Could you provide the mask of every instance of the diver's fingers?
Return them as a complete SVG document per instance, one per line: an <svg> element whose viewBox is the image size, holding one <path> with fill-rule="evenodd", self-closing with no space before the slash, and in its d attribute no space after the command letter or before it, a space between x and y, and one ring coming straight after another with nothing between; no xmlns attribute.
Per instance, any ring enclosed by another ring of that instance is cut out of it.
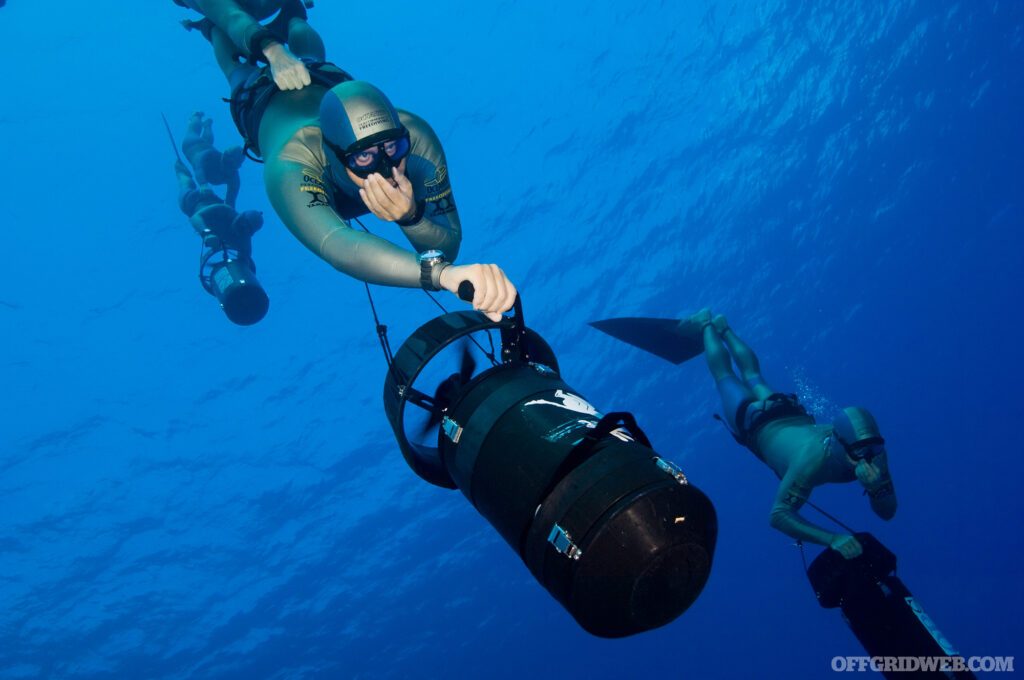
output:
<svg viewBox="0 0 1024 680"><path fill-rule="evenodd" d="M397 184L397 189L401 191L401 193L411 198L414 194L413 188L411 182L401 170L397 166L392 169L392 175Z"/></svg>
<svg viewBox="0 0 1024 680"><path fill-rule="evenodd" d="M311 80L308 70L302 62L296 59L292 58L275 65L272 69L274 77L275 83L281 90L298 90L306 85L310 84Z"/></svg>
<svg viewBox="0 0 1024 680"><path fill-rule="evenodd" d="M491 264L473 264L471 265L451 265L442 270L441 279L442 287L457 295L461 283L467 281L473 285L473 308L483 313L493 321L500 321L502 313L513 307L516 295L515 288L497 265Z"/></svg>
<svg viewBox="0 0 1024 680"><path fill-rule="evenodd" d="M475 265L478 269L479 284L475 284L475 293L473 303L474 309L488 313L499 311L494 309L494 304L496 296L497 283L495 279L495 275L491 265L482 265Z"/></svg>
<svg viewBox="0 0 1024 680"><path fill-rule="evenodd" d="M364 182L360 193L364 196L364 200L370 208L374 215L381 219L394 221L389 207L391 202L387 195L386 191L381 185L382 180L375 174L371 174Z"/></svg>
<svg viewBox="0 0 1024 680"><path fill-rule="evenodd" d="M364 182L363 186L359 191L360 196L367 208L376 216L380 215L381 210L376 198L371 192L368 182Z"/></svg>
<svg viewBox="0 0 1024 680"><path fill-rule="evenodd" d="M379 176L375 173L368 176L363 183L363 188L369 197L374 201L375 205L379 207L383 206L386 199L386 195L378 180Z"/></svg>
<svg viewBox="0 0 1024 680"><path fill-rule="evenodd" d="M516 287L502 270L498 268L500 275L500 280L502 291L502 297L499 306L502 312L507 311L512 308L518 295Z"/></svg>
<svg viewBox="0 0 1024 680"><path fill-rule="evenodd" d="M409 211L411 201L411 197L407 195L398 187L393 186L390 181L379 175L375 175L375 187L378 191L378 199L382 206L389 210L393 216L393 220L401 217Z"/></svg>
<svg viewBox="0 0 1024 680"><path fill-rule="evenodd" d="M485 278L487 287L486 294L480 305L480 309L486 312L495 312L499 313L507 311L513 306L516 295L516 289L500 267L495 264L486 264L481 266L486 273Z"/></svg>
<svg viewBox="0 0 1024 680"><path fill-rule="evenodd" d="M396 221L410 214L413 210L414 204L412 194L407 195L398 188L393 186L390 181L375 173L370 175L364 183L364 190L377 208L373 211L378 217L391 221Z"/></svg>
<svg viewBox="0 0 1024 680"><path fill-rule="evenodd" d="M881 478L880 470L872 463L865 460L860 460L855 469L855 473L858 480L862 485L869 488L878 483Z"/></svg>
<svg viewBox="0 0 1024 680"><path fill-rule="evenodd" d="M495 264L484 264L479 266L481 270L481 280L485 288L482 295L479 286L473 303L475 308L482 311L494 320L493 314L499 315L508 310L513 306L516 294L515 288L501 269Z"/></svg>

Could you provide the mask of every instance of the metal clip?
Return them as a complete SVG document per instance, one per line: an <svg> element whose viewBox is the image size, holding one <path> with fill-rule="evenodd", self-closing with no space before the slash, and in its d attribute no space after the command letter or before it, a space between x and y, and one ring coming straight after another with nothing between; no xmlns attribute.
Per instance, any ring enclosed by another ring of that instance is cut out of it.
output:
<svg viewBox="0 0 1024 680"><path fill-rule="evenodd" d="M655 457L654 460L657 466L661 469L675 478L680 484L687 485L688 481L681 469L675 464L659 457Z"/></svg>
<svg viewBox="0 0 1024 680"><path fill-rule="evenodd" d="M564 554L572 560L577 560L584 554L572 540L571 536L562 528L555 523L547 539L555 548L560 553Z"/></svg>
<svg viewBox="0 0 1024 680"><path fill-rule="evenodd" d="M443 416L441 426L446 436L454 443L458 443L464 429L447 416Z"/></svg>

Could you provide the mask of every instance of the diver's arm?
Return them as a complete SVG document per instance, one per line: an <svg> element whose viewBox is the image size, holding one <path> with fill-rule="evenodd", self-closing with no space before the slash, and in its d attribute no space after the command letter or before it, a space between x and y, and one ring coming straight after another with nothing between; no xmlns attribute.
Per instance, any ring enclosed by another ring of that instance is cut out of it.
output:
<svg viewBox="0 0 1024 680"><path fill-rule="evenodd" d="M851 535L832 533L805 520L797 512L807 500L813 487L807 481L814 471L815 458L808 458L790 466L780 483L771 513L770 522L772 527L796 539L815 543L826 546L839 552L847 559L860 555L863 549L859 542Z"/></svg>
<svg viewBox="0 0 1024 680"><path fill-rule="evenodd" d="M292 233L307 247L338 270L362 281L383 285L415 288L420 286L420 268L416 255L374 235L352 229L334 210L324 189L325 184L317 173L298 162L273 156L265 158L264 179L268 197L277 214Z"/></svg>
<svg viewBox="0 0 1024 680"><path fill-rule="evenodd" d="M772 527L796 539L812 542L820 545L829 546L837 535L808 522L797 513L809 497L810 489L797 481L798 477L791 469L783 479L778 488L776 498L770 514L770 523Z"/></svg>
<svg viewBox="0 0 1024 680"><path fill-rule="evenodd" d="M410 131L411 148L405 171L415 198L415 212L406 219L395 221L417 252L432 249L442 250L450 262L454 262L459 252L462 235L461 223L452 192L445 155L439 139L427 123L420 116L399 109L399 115L403 123Z"/></svg>
<svg viewBox="0 0 1024 680"><path fill-rule="evenodd" d="M256 58L263 57L270 66L275 83L282 90L296 90L310 84L311 80L306 66L289 51L287 47L279 42L273 34L233 0L199 0L199 6L204 15L226 34L243 55Z"/></svg>

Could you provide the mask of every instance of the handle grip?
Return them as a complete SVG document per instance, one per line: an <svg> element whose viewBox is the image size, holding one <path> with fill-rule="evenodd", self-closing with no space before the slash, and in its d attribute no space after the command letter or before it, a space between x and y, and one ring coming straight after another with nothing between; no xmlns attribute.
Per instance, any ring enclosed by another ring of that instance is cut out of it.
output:
<svg viewBox="0 0 1024 680"><path fill-rule="evenodd" d="M475 293L475 286L468 280L464 280L460 282L457 291L457 296L464 301L471 303ZM521 297L517 294L514 303L514 318L519 328L525 328L523 320Z"/></svg>

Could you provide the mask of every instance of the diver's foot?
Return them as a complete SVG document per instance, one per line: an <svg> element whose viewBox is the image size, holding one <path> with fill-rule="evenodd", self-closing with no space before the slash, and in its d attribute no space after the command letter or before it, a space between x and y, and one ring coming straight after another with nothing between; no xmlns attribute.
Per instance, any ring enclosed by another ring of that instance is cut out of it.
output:
<svg viewBox="0 0 1024 680"><path fill-rule="evenodd" d="M686 320L691 323L698 324L702 330L704 328L712 323L712 319L710 311L707 307L694 314Z"/></svg>
<svg viewBox="0 0 1024 680"><path fill-rule="evenodd" d="M716 329L720 334L724 334L729 328L726 318L722 315L716 315L712 321L712 323Z"/></svg>
<svg viewBox="0 0 1024 680"><path fill-rule="evenodd" d="M204 112L200 111L195 111L190 115L189 122L190 125L197 124L201 122L204 116Z"/></svg>

